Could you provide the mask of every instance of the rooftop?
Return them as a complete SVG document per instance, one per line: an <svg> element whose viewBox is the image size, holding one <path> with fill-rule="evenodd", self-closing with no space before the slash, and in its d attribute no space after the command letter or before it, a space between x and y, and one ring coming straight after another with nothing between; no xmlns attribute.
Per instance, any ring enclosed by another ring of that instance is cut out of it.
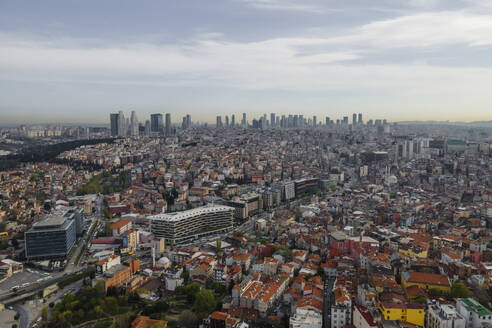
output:
<svg viewBox="0 0 492 328"><path fill-rule="evenodd" d="M472 298L463 298L458 300L464 304L464 305L467 310L467 311L476 313L480 316L492 315L492 311L488 309L474 299Z"/></svg>
<svg viewBox="0 0 492 328"><path fill-rule="evenodd" d="M172 222L176 222L190 218L194 217L201 214L213 213L234 211L233 207L218 205L209 205L197 208L180 212L169 213L163 214L159 214L149 217L150 220L158 220Z"/></svg>

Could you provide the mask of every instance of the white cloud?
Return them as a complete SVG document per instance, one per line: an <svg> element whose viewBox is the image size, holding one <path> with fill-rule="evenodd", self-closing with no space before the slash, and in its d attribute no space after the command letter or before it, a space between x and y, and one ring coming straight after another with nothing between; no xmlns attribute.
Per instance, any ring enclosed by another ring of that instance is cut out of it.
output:
<svg viewBox="0 0 492 328"><path fill-rule="evenodd" d="M373 22L354 29L345 34L331 38L329 42L337 44L359 45L361 47L394 48L416 48L459 44L463 44L471 46L488 45L492 44L492 15L485 15L473 14L462 11L446 12L429 12L399 17L391 19Z"/></svg>
<svg viewBox="0 0 492 328"><path fill-rule="evenodd" d="M323 44L324 39L285 38L247 43L238 43L204 39L188 44L159 46L144 44L137 44L121 46L84 48L73 47L73 40L66 45L23 40L17 43L0 42L0 76L4 79L19 77L28 77L59 80L104 81L108 83L127 83L182 86L213 86L249 89L278 89L298 91L347 90L369 90L384 89L425 94L431 89L433 93L457 91L472 94L482 93L492 82L492 70L483 68L457 68L435 67L422 64L416 65L349 65L343 64L360 56L354 51L340 52L336 51L305 55L299 49L305 46Z"/></svg>
<svg viewBox="0 0 492 328"><path fill-rule="evenodd" d="M464 94L483 94L486 85L492 84L492 70L487 68L436 67L423 64L395 64L377 65L353 60L362 59L367 52L397 48L437 47L457 44L473 46L492 44L492 17L461 12L441 12L410 15L372 23L328 37L304 37L278 38L252 42L239 42L225 41L220 34L202 34L187 42L159 45L147 43L119 44L107 44L102 40L89 40L36 38L16 35L0 34L0 77L5 80L17 78L33 79L91 81L113 83L131 83L182 86L214 86L250 89L316 90L349 90L380 89L403 90L426 94L431 90L438 92L450 92L457 89Z"/></svg>
<svg viewBox="0 0 492 328"><path fill-rule="evenodd" d="M273 10L292 11L301 11L313 13L317 13L322 11L320 7L310 3L305 0L301 1L291 0L237 0L248 6L259 9Z"/></svg>

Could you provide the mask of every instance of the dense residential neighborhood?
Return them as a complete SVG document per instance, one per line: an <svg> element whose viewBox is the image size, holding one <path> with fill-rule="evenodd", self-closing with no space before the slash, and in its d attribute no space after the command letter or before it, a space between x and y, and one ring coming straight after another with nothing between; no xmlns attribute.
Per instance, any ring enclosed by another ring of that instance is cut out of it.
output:
<svg viewBox="0 0 492 328"><path fill-rule="evenodd" d="M20 306L28 321L40 327L218 327L367 328L380 327L479 328L492 327L492 134L490 129L388 123L382 120L363 122L361 114L352 121L326 119L324 125L297 115L271 117L270 121L264 117L249 123L206 125L192 123L186 116L181 127L156 126L129 127L123 136L117 116L111 124L112 141L85 145L59 153L55 161L24 163L16 169L0 172L0 276L0 302L5 304L5 316Z"/></svg>

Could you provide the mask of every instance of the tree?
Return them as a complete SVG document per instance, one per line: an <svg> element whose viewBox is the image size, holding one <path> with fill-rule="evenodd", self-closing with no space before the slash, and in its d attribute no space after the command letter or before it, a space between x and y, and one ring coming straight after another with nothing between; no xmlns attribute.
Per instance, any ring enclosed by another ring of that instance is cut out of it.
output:
<svg viewBox="0 0 492 328"><path fill-rule="evenodd" d="M217 254L221 253L222 249L221 248L221 241L219 237L216 241L216 252Z"/></svg>
<svg viewBox="0 0 492 328"><path fill-rule="evenodd" d="M109 220L107 220L105 226L105 236L110 236L112 235L112 231L111 224Z"/></svg>
<svg viewBox="0 0 492 328"><path fill-rule="evenodd" d="M211 290L207 289L201 289L197 294L195 298L194 307L196 313L198 313L199 317L199 318L203 318L214 310L216 306L216 301L214 296Z"/></svg>
<svg viewBox="0 0 492 328"><path fill-rule="evenodd" d="M296 207L295 219L298 223L302 217L302 213L299 205L297 206Z"/></svg>
<svg viewBox="0 0 492 328"><path fill-rule="evenodd" d="M324 282L325 278L325 274L324 270L322 266L318 266L317 272L317 276L318 274L322 279Z"/></svg>
<svg viewBox="0 0 492 328"><path fill-rule="evenodd" d="M99 305L94 308L94 309L97 316L97 317L101 317L104 316L104 312L103 308Z"/></svg>
<svg viewBox="0 0 492 328"><path fill-rule="evenodd" d="M162 323L157 323L153 325L152 324L151 328L167 328L167 325Z"/></svg>
<svg viewBox="0 0 492 328"><path fill-rule="evenodd" d="M185 284L188 284L189 278L189 272L185 271L183 271L182 275L181 273L181 278L183 279Z"/></svg>
<svg viewBox="0 0 492 328"><path fill-rule="evenodd" d="M101 297L105 295L106 293L105 289L105 285L103 281L101 280L100 280L96 282L95 288L96 294L100 296Z"/></svg>
<svg viewBox="0 0 492 328"><path fill-rule="evenodd" d="M181 313L181 314L178 319L178 322L179 326L188 328L195 327L198 321L196 314L190 310L186 310Z"/></svg>
<svg viewBox="0 0 492 328"><path fill-rule="evenodd" d="M191 282L193 283L188 284L185 289L187 297L187 302L188 300L189 304L193 304L195 302L197 294L198 294L201 288L200 284L196 282Z"/></svg>
<svg viewBox="0 0 492 328"><path fill-rule="evenodd" d="M451 290L451 297L456 298L466 298L471 296L471 292L470 291L463 282L459 281L455 281L452 285Z"/></svg>
<svg viewBox="0 0 492 328"><path fill-rule="evenodd" d="M41 316L43 321L47 321L48 319L48 306L47 308L46 306L42 308L42 314Z"/></svg>
<svg viewBox="0 0 492 328"><path fill-rule="evenodd" d="M129 313L125 313L125 314L115 317L115 322L114 327L117 328L126 328L130 327L131 322Z"/></svg>
<svg viewBox="0 0 492 328"><path fill-rule="evenodd" d="M118 304L116 298L112 296L105 298L103 306L104 312L114 315L118 312Z"/></svg>

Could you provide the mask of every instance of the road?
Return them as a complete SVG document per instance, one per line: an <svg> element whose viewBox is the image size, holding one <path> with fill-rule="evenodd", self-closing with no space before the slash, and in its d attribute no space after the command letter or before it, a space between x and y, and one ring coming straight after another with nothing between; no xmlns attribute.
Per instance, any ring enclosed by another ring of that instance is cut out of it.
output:
<svg viewBox="0 0 492 328"><path fill-rule="evenodd" d="M0 301L7 299L17 294L21 294L26 293L32 291L41 289L59 281L63 277L64 273L62 272L46 273L42 273L39 271L34 271L33 269L33 273L26 271L12 276L5 281L0 284ZM12 287L19 286L16 293L12 293ZM45 278L41 281L36 281L41 278ZM22 285L26 285L23 288Z"/></svg>
<svg viewBox="0 0 492 328"><path fill-rule="evenodd" d="M19 321L19 328L28 328L30 321L29 313L22 304L17 303L12 305L12 309L16 311L19 315L20 316Z"/></svg>
<svg viewBox="0 0 492 328"><path fill-rule="evenodd" d="M323 328L330 328L331 326L331 305L333 300L332 298L333 294L332 292L335 281L334 279L327 278L324 283L323 302Z"/></svg>
<svg viewBox="0 0 492 328"><path fill-rule="evenodd" d="M27 328L31 326L41 315L42 308L52 302L55 303L61 299L65 295L71 293L75 293L83 287L83 281L78 281L62 289L61 289L46 298L47 302L41 305L35 305L30 309L27 302L23 304L22 302L12 304L12 309L16 311L19 315L19 328ZM52 311L52 309L49 310Z"/></svg>

